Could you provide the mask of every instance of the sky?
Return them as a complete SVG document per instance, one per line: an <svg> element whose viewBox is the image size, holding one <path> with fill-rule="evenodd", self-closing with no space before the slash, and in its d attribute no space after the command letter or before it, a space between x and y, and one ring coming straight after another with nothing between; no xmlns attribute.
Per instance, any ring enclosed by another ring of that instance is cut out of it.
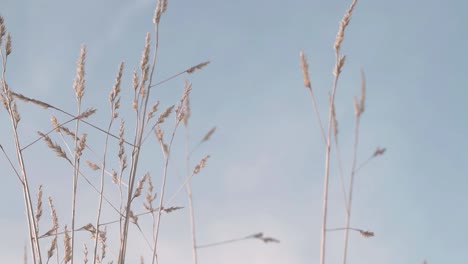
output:
<svg viewBox="0 0 468 264"><path fill-rule="evenodd" d="M303 84L299 55L302 49L308 57L310 77L322 118L326 120L328 91L332 88L334 59L333 45L340 20L351 1L334 0L170 1L161 21L155 80L159 81L206 60L212 63L191 75L183 75L156 88L151 100L160 100L162 109L179 101L186 79L192 83L190 129L192 147L213 127L218 128L212 138L195 150L190 163L193 168L204 155L210 155L207 165L192 181L197 242L203 244L242 237L261 232L282 242L267 244L257 240L248 240L199 250L199 264L226 263L319 263L325 149L309 97ZM464 86L466 75L467 17L468 2L460 0L395 1L359 0L343 41L342 53L347 56L337 91L336 108L339 125L339 142L345 175L349 178L352 159L354 117L352 97L360 94L360 70L364 69L367 85L366 110L362 116L357 160L360 165L380 146L388 151L364 167L356 176L351 226L375 232L374 238L364 238L356 232L350 232L348 264L393 263L460 263L468 258L467 214L468 185L466 104L468 93ZM72 112L77 110L72 86L81 44L87 45L85 106L96 106L99 112L89 120L106 127L109 114L107 99L120 62L124 61L122 115L130 126L134 122L130 104L132 69L138 68L146 32L154 39L152 20L156 0L57 1L0 0L0 12L13 39L13 51L8 60L6 79L11 90L45 101ZM21 263L27 238L21 187L3 155L0 159L1 176L0 223L3 233L0 239L0 261L7 263ZM52 196L56 204L61 226L69 221L72 171L47 148L42 141L25 150L26 162L34 192L42 183L45 197ZM191 263L190 231L187 198L182 191L173 204L186 208L163 216L159 254L161 263ZM23 145L37 138L36 132L50 129L49 117L53 112L19 102L20 128ZM333 157L331 165L328 228L343 227L345 221L343 200L337 162ZM167 188L168 197L177 190L184 170L184 132L182 126L176 135ZM94 222L97 206L96 195L88 185L80 181L77 226ZM163 170L159 146L153 137L143 152L141 175L150 170L158 191ZM328 232L327 263L342 263L343 232ZM0 110L0 142L10 156L15 156L7 113ZM130 242L128 263L135 263L149 251L134 227L135 235ZM83 126L98 154L104 148L102 135ZM41 230L45 232L50 225L46 206ZM108 195L115 194L115 187L108 183ZM169 122L164 128L168 137L172 128ZM98 182L98 176L88 171L92 181ZM80 241L89 242L83 233ZM110 212L104 219L113 220ZM53 140L62 142L56 134ZM139 203L136 210L144 211Z"/></svg>

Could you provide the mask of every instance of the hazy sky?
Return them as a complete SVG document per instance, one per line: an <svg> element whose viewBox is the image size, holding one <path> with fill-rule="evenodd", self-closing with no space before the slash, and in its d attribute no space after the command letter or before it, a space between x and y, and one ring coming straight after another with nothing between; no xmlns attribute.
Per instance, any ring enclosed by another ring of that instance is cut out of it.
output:
<svg viewBox="0 0 468 264"><path fill-rule="evenodd" d="M192 167L206 154L212 155L206 168L192 180L198 241L202 244L263 232L280 240L280 244L266 244L253 240L199 250L199 264L227 263L318 263L319 254L324 156L324 146L300 70L299 51L304 50L309 60L312 85L316 93L323 121L327 112L327 94L332 85L334 58L333 44L340 20L351 1L334 0L246 1L169 1L167 11L161 19L159 53L155 77L158 81L208 59L212 63L195 74L182 76L156 88L151 100L160 100L162 108L178 102L186 79L192 82L190 132L193 146L213 125L218 128L212 138L193 153ZM342 51L347 57L338 89L336 104L340 131L339 138L345 175L349 176L352 154L354 119L352 97L359 94L361 68L365 70L367 82L366 111L362 116L358 163L363 162L378 146L387 148L385 155L374 160L357 174L354 196L352 226L373 231L376 237L364 238L354 231L350 236L349 264L368 264L421 263L425 257L429 263L461 263L468 258L468 222L467 107L468 93L466 88L467 2L435 0L417 1L359 0L346 33ZM90 120L105 127L109 114L107 99L120 61L125 61L123 89L126 96L122 103L128 124L133 124L130 103L132 69L138 68L146 31L154 35L151 22L156 0L44 1L0 0L0 11L13 38L13 52L9 57L6 78L12 90L50 103L72 112L76 110L72 86L80 47L84 42L87 46L85 106L96 106L99 113ZM1 176L0 223L2 234L0 241L0 259L2 263L20 263L27 235L20 184L2 155L0 159ZM25 151L32 186L44 185L44 195L54 197L62 226L69 220L72 170L40 142ZM161 263L190 263L191 255L188 210L182 210L163 216L160 255ZM36 137L35 131L50 129L49 117L51 112L21 103L19 107L23 119L20 126L24 146ZM344 206L336 162L333 158L330 191L329 228L342 227L344 223ZM183 171L184 136L182 128L178 134L169 174L168 197L178 189ZM158 193L162 173L160 149L153 138L147 143L141 173L151 170ZM97 205L95 194L89 186L81 182L78 227L94 221ZM341 232L328 233L327 256L330 263L341 263L343 236ZM12 139L6 112L1 110L0 144L13 156ZM140 255L149 253L134 227L136 236L130 245L129 263L137 263ZM98 153L103 150L102 135L87 129L96 138L92 141ZM186 196L182 191L173 205L187 206ZM50 224L45 217L41 231L49 230ZM115 194L115 187L108 183L109 192ZM98 176L90 173L91 178L98 183ZM165 126L167 137L172 126ZM137 210L144 211L140 204L135 204ZM47 206L43 217L50 216Z"/></svg>

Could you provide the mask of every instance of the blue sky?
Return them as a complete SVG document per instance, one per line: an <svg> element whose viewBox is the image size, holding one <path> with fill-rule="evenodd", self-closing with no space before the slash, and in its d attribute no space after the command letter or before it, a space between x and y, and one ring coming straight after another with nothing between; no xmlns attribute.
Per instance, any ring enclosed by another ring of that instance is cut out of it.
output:
<svg viewBox="0 0 468 264"><path fill-rule="evenodd" d="M312 84L317 95L323 119L325 119L327 94L332 84L334 57L333 45L339 22L351 1L325 0L303 1L170 1L161 23L159 57L155 79L159 80L206 60L212 63L194 75L184 76L159 87L153 95L165 106L176 103L182 92L185 78L193 83L192 97L191 138L195 141L216 125L217 130L212 139L198 149L193 158L194 163L206 154L212 155L208 165L192 182L196 207L197 239L202 244L263 232L281 240L280 244L263 244L257 240L200 250L200 263L318 263L320 236L324 148L300 70L299 51L304 50L308 57ZM352 232L348 264L384 263L421 263L425 257L429 263L460 263L468 259L467 214L468 187L466 105L468 94L465 88L467 54L466 1L406 1L360 0L346 33L342 52L348 56L339 85L336 104L340 127L340 145L347 172L351 165L353 117L352 97L359 94L361 68L365 70L367 83L366 111L362 118L358 160L363 161L379 146L387 148L387 153L372 162L357 175L353 208L352 226L374 231L376 236L367 240ZM92 122L105 122L108 116L107 95L113 84L119 61L125 61L123 90L131 91L131 71L138 66L146 32L153 32L151 20L156 0L57 1L1 0L0 11L13 38L13 52L8 60L7 80L12 90L75 111L72 85L80 46L84 43L88 46L85 106L98 106L99 112ZM1 262L15 263L20 261L27 236L20 187L5 159L0 158L3 183L0 188L0 221L4 233L0 241ZM40 143L26 152L33 185L43 184L45 193L54 197L63 224L69 216L71 170ZM188 217L186 209L163 217L161 240L161 263L191 263ZM22 139L26 142L33 140L36 130L48 130L50 113L29 105L20 104ZM344 225L344 208L336 164L333 159L330 195L330 228ZM94 219L96 204L92 191L83 186L80 207L83 225ZM328 263L341 263L342 233L329 233ZM153 160L161 156L154 141L149 143L144 161L153 172L157 188L162 171ZM1 111L0 143L13 154L6 113ZM176 175L184 161L174 157L168 192L174 192L180 183ZM136 260L143 251L137 239L130 250ZM175 152L183 153L183 135L179 134ZM186 207L186 198L182 193L175 202Z"/></svg>

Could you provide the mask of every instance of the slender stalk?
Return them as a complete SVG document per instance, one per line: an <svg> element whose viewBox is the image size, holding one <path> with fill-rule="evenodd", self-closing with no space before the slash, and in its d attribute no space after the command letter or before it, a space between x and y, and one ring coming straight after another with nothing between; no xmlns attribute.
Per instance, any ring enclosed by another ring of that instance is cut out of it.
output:
<svg viewBox="0 0 468 264"><path fill-rule="evenodd" d="M331 107L330 107L327 142L326 146L325 169L324 179L323 194L323 201L322 218L321 241L321 247L320 264L325 264L326 232L327 214L328 206L329 172L330 162L331 138ZM332 94L332 100L334 100L334 96L336 88L336 85L334 85L334 91Z"/></svg>
<svg viewBox="0 0 468 264"><path fill-rule="evenodd" d="M158 51L159 41L159 19L154 21L155 27L155 40L153 58L151 65L151 72L149 76L149 81L147 87L147 91L145 95L145 100L143 110L140 116L141 120L141 124L137 128L137 134L135 138L135 142L132 154L131 164L128 188L127 195L127 202L125 210L125 216L121 242L119 253L118 264L125 264L125 259L128 236L128 232L130 217L130 210L132 199L132 195L135 182L138 162L139 157L141 149L141 145L145 128L145 124L148 102L151 90L152 83L155 69ZM160 2L165 0L159 0L156 9L157 12Z"/></svg>
<svg viewBox="0 0 468 264"><path fill-rule="evenodd" d="M6 100L5 105L7 109L12 127L17 158L20 167L23 192L23 196L28 224L28 228L30 239L29 238L31 249L31 256L34 264L38 263L42 263L40 248L38 240L38 235L37 224L34 217L34 209L31 197L27 174L23 157L17 127L19 121L16 116L19 116L16 109L16 103L12 100L14 100L5 80L7 58L3 56L3 52L0 49L0 53L2 60L2 87L4 99Z"/></svg>
<svg viewBox="0 0 468 264"><path fill-rule="evenodd" d="M333 118L333 112L337 87L340 74L345 61L345 56L340 56L341 45L343 41L344 37L345 30L349 23L351 15L358 0L353 0L350 6L341 20L340 25L335 41L334 45L335 51L335 62L333 86L331 94L329 110L328 131L326 151L325 172L324 181L323 208L323 212L321 235L321 243L320 264L325 264L326 244L326 233L328 201L329 170L330 160L330 147L332 138L331 137Z"/></svg>
<svg viewBox="0 0 468 264"><path fill-rule="evenodd" d="M96 264L97 258L97 251L99 239L99 231L100 223L102 208L103 199L104 185L105 181L104 180L106 163L106 159L108 147L109 136L107 134L105 141L105 142L102 165L100 179L100 184L99 199L97 213L96 221L95 228L96 226L96 231L94 245L94 251L93 264ZM110 131L114 119L112 118L110 122L108 127L108 131Z"/></svg>
<svg viewBox="0 0 468 264"><path fill-rule="evenodd" d="M170 156L171 147L176 133L177 128L180 122L180 121L176 116L176 122L174 126L169 144L166 151L165 147L161 137L160 143L165 159L163 178L160 191L159 204L156 220L156 226L154 244L153 252L152 263L158 263L157 250L161 218L162 211L164 207L163 206L164 197L167 178L168 168Z"/></svg>
<svg viewBox="0 0 468 264"><path fill-rule="evenodd" d="M348 194L348 203L346 207L346 216L344 232L344 247L343 260L343 264L346 264L347 258L347 254L349 238L350 223L351 217L351 210L353 194L354 180L356 173L357 155L359 135L359 131L360 115L356 117L355 125L353 158L351 174L349 189Z"/></svg>
<svg viewBox="0 0 468 264"><path fill-rule="evenodd" d="M82 153L83 147L82 145L85 141L85 136L84 134L80 140L78 138L80 119L76 119L74 133L75 151L73 165L73 172L72 195L72 201L71 224L71 251L72 255L70 263L73 264L74 260L73 251L74 253L75 232L76 208L77 192L78 178L79 174L80 160ZM86 52L86 47L82 46L80 53L80 57L77 64L77 71L74 83L74 89L76 94L77 106L77 116L80 116L81 112L81 104L82 98L84 94L85 82L84 77L85 73L84 71L84 67Z"/></svg>
<svg viewBox="0 0 468 264"><path fill-rule="evenodd" d="M197 255L196 236L194 213L193 200L190 182L189 180L186 185L186 191L188 199L190 215L191 238L192 246L192 256L193 264L197 264L197 259L198 261ZM189 178L190 174L190 150L189 131L189 127L188 122L185 122L185 127L186 127L185 131L186 147L186 178Z"/></svg>

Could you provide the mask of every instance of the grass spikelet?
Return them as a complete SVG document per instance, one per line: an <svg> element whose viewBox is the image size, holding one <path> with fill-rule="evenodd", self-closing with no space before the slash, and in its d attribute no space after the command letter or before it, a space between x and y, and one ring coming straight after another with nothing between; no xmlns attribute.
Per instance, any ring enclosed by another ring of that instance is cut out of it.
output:
<svg viewBox="0 0 468 264"><path fill-rule="evenodd" d="M58 122L57 118L53 115L52 114L50 120L53 126L54 130L54 131L59 133L61 131L60 128L60 124Z"/></svg>
<svg viewBox="0 0 468 264"><path fill-rule="evenodd" d="M132 199L134 199L140 196L142 192L143 187L145 182L149 176L149 173L146 173L139 181L136 188Z"/></svg>
<svg viewBox="0 0 468 264"><path fill-rule="evenodd" d="M164 208L163 211L167 213L171 213L171 212L179 210L184 208L185 207L181 207L173 206L174 207Z"/></svg>
<svg viewBox="0 0 468 264"><path fill-rule="evenodd" d="M67 156L66 154L59 145L53 142L52 141L49 136L39 131L37 133L43 138L49 148L51 148L57 155L58 156L65 159L69 162L71 163L71 161Z"/></svg>
<svg viewBox="0 0 468 264"><path fill-rule="evenodd" d="M140 95L144 95L145 93L144 89L146 81L147 81L148 77L148 66L150 47L150 35L148 32L146 35L144 49L142 53L142 57L140 63L141 76L140 91L139 90Z"/></svg>
<svg viewBox="0 0 468 264"><path fill-rule="evenodd" d="M154 186L153 186L151 177L148 177L147 190L145 197L145 201L143 204L144 208L149 212L153 212L154 210L153 203L157 196L157 195L155 192L153 195L153 192Z"/></svg>
<svg viewBox="0 0 468 264"><path fill-rule="evenodd" d="M172 112L175 106L173 105L167 108L166 109L158 118L157 123L156 121L156 125L163 123L168 116L169 118L169 116Z"/></svg>
<svg viewBox="0 0 468 264"><path fill-rule="evenodd" d="M211 62L209 61L204 61L206 62L199 63L199 64L192 67L186 70L186 73L191 74L196 71L199 70L200 70L206 66Z"/></svg>
<svg viewBox="0 0 468 264"><path fill-rule="evenodd" d="M150 111L148 112L147 117L147 121L151 120L153 118L154 114L155 113L157 112L159 104L159 101L156 101L156 103L154 103Z"/></svg>
<svg viewBox="0 0 468 264"><path fill-rule="evenodd" d="M87 135L85 132L80 139L79 138L78 144L75 150L75 154L79 159L82 155L82 153L84 149L86 146L86 141Z"/></svg>
<svg viewBox="0 0 468 264"><path fill-rule="evenodd" d="M167 7L167 0L158 0L157 5L155 9L154 15L153 18L153 23L155 24L159 24L162 14L166 11Z"/></svg>
<svg viewBox="0 0 468 264"><path fill-rule="evenodd" d="M335 67L333 74L337 79L340 74L342 70L342 68L345 62L346 58L346 56L342 56L338 61L338 62L335 66Z"/></svg>
<svg viewBox="0 0 468 264"><path fill-rule="evenodd" d="M39 185L37 196L37 200L36 211L35 217L36 229L39 230L39 222L43 212L43 208L42 197L43 194L42 185Z"/></svg>
<svg viewBox="0 0 468 264"><path fill-rule="evenodd" d="M75 118L78 119L84 119L88 118L92 115L96 113L97 110L94 108L89 108L87 109L82 113Z"/></svg>
<svg viewBox="0 0 468 264"><path fill-rule="evenodd" d="M85 74L85 66L86 50L86 46L82 45L80 52L80 56L77 62L77 70L73 86L77 98L79 102L80 101L84 94L85 86L85 78L84 80Z"/></svg>
<svg viewBox="0 0 468 264"><path fill-rule="evenodd" d="M374 157L379 156L384 154L386 150L386 148L381 148L379 147L374 151L373 156Z"/></svg>
<svg viewBox="0 0 468 264"><path fill-rule="evenodd" d="M21 119L21 115L20 117L17 107L16 101L11 101L11 109L14 121L14 123L16 128L18 124Z"/></svg>
<svg viewBox="0 0 468 264"><path fill-rule="evenodd" d="M94 238L96 233L96 229L93 224L89 223L84 226L78 229L79 230L85 230L91 233L92 237Z"/></svg>
<svg viewBox="0 0 468 264"><path fill-rule="evenodd" d="M86 245L86 243L84 243L84 251L83 253L84 257L83 262L84 260L84 264L87 264L88 262L88 249Z"/></svg>
<svg viewBox="0 0 468 264"><path fill-rule="evenodd" d="M214 133L216 131L216 127L214 127L208 131L205 135L201 141L202 142L208 141Z"/></svg>
<svg viewBox="0 0 468 264"><path fill-rule="evenodd" d="M363 237L368 238L372 237L374 236L374 232L362 230L359 230L359 232Z"/></svg>
<svg viewBox="0 0 468 264"><path fill-rule="evenodd" d="M12 91L11 90L11 94L18 99L23 101L32 103L40 106L46 109L50 107L51 107L51 105L46 103L39 100L33 99L25 96L21 94L16 93Z"/></svg>
<svg viewBox="0 0 468 264"><path fill-rule="evenodd" d="M331 109L332 121L333 131L336 143L338 140L338 122L336 116L335 108L335 104L330 97Z"/></svg>
<svg viewBox="0 0 468 264"><path fill-rule="evenodd" d="M204 157L199 163L199 164L196 165L193 171L193 174L198 174L202 168L204 168L208 159L210 156L208 155Z"/></svg>
<svg viewBox="0 0 468 264"><path fill-rule="evenodd" d="M185 99L184 110L185 108L184 113L183 123L187 128L188 123L188 119L189 119L191 114L190 103L190 96L186 96L188 97Z"/></svg>
<svg viewBox="0 0 468 264"><path fill-rule="evenodd" d="M121 89L121 81L124 64L122 61L119 65L119 67L115 82L113 87L109 95L109 99L111 106L112 115L112 119L114 119L118 117L117 109L118 110L120 106L120 96L119 96Z"/></svg>
<svg viewBox="0 0 468 264"><path fill-rule="evenodd" d="M47 233L50 233L50 235L55 234L54 238L52 239L51 244L47 252L48 258L48 260L54 255L54 251L57 247L57 238L58 240L57 231L59 227L58 220L58 219L55 207L54 207L52 198L50 197L48 197L48 201L51 211L52 225L53 225L51 230L45 234L47 235Z"/></svg>
<svg viewBox="0 0 468 264"><path fill-rule="evenodd" d="M138 76L136 70L133 70L132 79L132 85L135 91L137 90L139 82Z"/></svg>
<svg viewBox="0 0 468 264"><path fill-rule="evenodd" d="M184 85L184 92L178 104L175 113L176 111L176 121L179 122L180 122L185 119L185 112L186 101L189 95L192 88L192 84L186 81Z"/></svg>
<svg viewBox="0 0 468 264"><path fill-rule="evenodd" d="M105 226L104 230L100 231L99 234L99 239L101 243L101 263L104 258L105 258L106 254L106 246L107 234L107 230Z"/></svg>
<svg viewBox="0 0 468 264"><path fill-rule="evenodd" d="M6 39L5 48L6 52L6 56L10 55L12 51L12 42L10 33L8 33Z"/></svg>
<svg viewBox="0 0 468 264"><path fill-rule="evenodd" d="M309 74L308 70L309 66L307 62L307 60L303 51L300 51L301 67L302 70L304 83L305 87L311 90L312 90L311 83L309 78Z"/></svg>
<svg viewBox="0 0 468 264"><path fill-rule="evenodd" d="M100 167L96 164L88 160L86 160L86 164L93 170L96 171L100 169Z"/></svg>
<svg viewBox="0 0 468 264"><path fill-rule="evenodd" d="M361 68L361 95L359 105L359 109L360 115L364 112L365 108L365 104L366 90L366 84L364 71Z"/></svg>
<svg viewBox="0 0 468 264"><path fill-rule="evenodd" d="M124 64L122 61L119 65L118 71L114 85L109 95L109 101L113 104L118 96L121 90L121 81Z"/></svg>
<svg viewBox="0 0 468 264"><path fill-rule="evenodd" d="M125 153L124 142L125 144L124 135L124 122L122 119L120 124L119 131L119 148L118 155L119 161L121 168L122 172L127 166L127 158Z"/></svg>
<svg viewBox="0 0 468 264"><path fill-rule="evenodd" d="M157 137L158 141L162 143L163 141L163 137L164 133L163 132L160 128L161 127L157 126L155 132L155 133Z"/></svg>
<svg viewBox="0 0 468 264"><path fill-rule="evenodd" d="M6 32L6 27L4 23L4 19L1 15L0 18L0 45L2 44L3 38Z"/></svg>
<svg viewBox="0 0 468 264"><path fill-rule="evenodd" d="M138 215L135 215L131 209L129 212L129 216L133 224L137 225L138 227Z"/></svg>
<svg viewBox="0 0 468 264"><path fill-rule="evenodd" d="M47 252L48 262L54 254L55 253L55 249L57 245L57 236L55 236L52 240L49 248Z"/></svg>
<svg viewBox="0 0 468 264"><path fill-rule="evenodd" d="M65 264L70 262L72 258L72 251L70 238L69 233L67 226L66 224L64 227L64 238L63 243L64 241L64 247L65 255L63 261Z"/></svg>
<svg viewBox="0 0 468 264"><path fill-rule="evenodd" d="M345 30L348 25L349 24L352 13L357 3L357 0L353 0L353 1L348 9L345 13L340 23L340 26L335 39L334 48L335 49L337 53L339 53L344 37Z"/></svg>

